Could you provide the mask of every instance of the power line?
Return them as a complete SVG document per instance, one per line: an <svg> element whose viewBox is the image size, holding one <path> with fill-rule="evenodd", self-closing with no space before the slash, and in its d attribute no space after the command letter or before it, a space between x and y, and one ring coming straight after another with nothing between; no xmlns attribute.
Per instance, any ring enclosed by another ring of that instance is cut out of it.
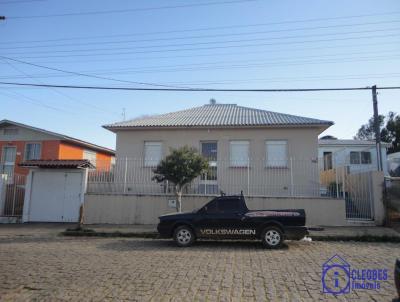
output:
<svg viewBox="0 0 400 302"><path fill-rule="evenodd" d="M105 51L123 50L138 49L159 49L165 47L180 47L185 46L208 45L214 45L230 43L238 43L259 41L272 40L283 40L292 39L322 37L333 36L337 36L357 34L374 33L392 31L396 31L400 30L400 27L395 28L353 31L349 32L335 33L313 34L309 35L297 35L287 36L271 37L267 38L263 37L261 38L257 38L234 40L227 40L209 41L186 43L164 44L143 46L125 47L101 48L76 49L74 50L57 50L37 51L19 52L5 53L5 55L37 54L54 53L69 53L82 52Z"/></svg>
<svg viewBox="0 0 400 302"><path fill-rule="evenodd" d="M143 60L166 59L188 58L205 57L209 57L220 56L224 57L233 55L252 54L279 53L291 51L324 50L329 49L329 50L337 48L343 49L344 45L333 45L328 47L326 46L321 47L321 46L284 49L275 50L277 49L270 49L255 51L220 53L193 54L189 55L160 56L152 57L143 57L145 56L137 57L135 55L135 60ZM108 59L105 58L92 60L87 59L83 60L65 61L35 61L35 63L50 63L54 64L63 63L70 64L75 63L106 62L127 61L127 58L116 58ZM346 45L345 48L358 47L374 46L393 45L398 45L398 42L383 42L378 45L375 43L360 43L352 45Z"/></svg>
<svg viewBox="0 0 400 302"><path fill-rule="evenodd" d="M1 3L2 5L7 4L12 4L29 3L35 3L47 1L48 0L22 0L18 1L1 1Z"/></svg>
<svg viewBox="0 0 400 302"><path fill-rule="evenodd" d="M367 90L371 90L373 87L359 87L325 88L307 88L285 89L266 89L262 88L256 89L237 89L215 88L154 88L132 87L120 87L98 86L90 86L68 85L42 84L27 83L7 82L0 82L0 85L30 86L37 87L50 87L72 89L84 89L107 90L114 90L137 91L161 91L184 92L306 92L329 91L346 91ZM400 86L385 86L383 87L377 87L377 89L382 90L396 90L400 89Z"/></svg>
<svg viewBox="0 0 400 302"><path fill-rule="evenodd" d="M306 19L292 20L276 22L272 22L244 25L233 25L223 26L205 27L190 29L175 30L150 32L125 34L100 35L94 36L87 36L64 38L53 39L37 40L15 41L5 41L2 43L11 44L28 43L51 42L62 41L81 40L116 37L137 36L155 35L177 33L207 31L241 28L276 25L289 24L304 23L324 21L328 21L350 19L364 18L366 17L385 16L396 15L400 14L400 10L395 12L389 12L374 14L365 14L345 16L334 17L326 18L316 18Z"/></svg>
<svg viewBox="0 0 400 302"><path fill-rule="evenodd" d="M108 114L112 113L116 115L120 115L118 113L111 111L102 109L102 108L93 105L77 99L68 95L63 92L62 92L57 89L49 87L49 89L50 89L56 93L70 100L84 105L92 109L103 112L104 113L108 113ZM36 79L22 70L13 65L10 61L9 63L6 59L3 59L6 63L14 69L23 74L27 77L32 79L35 80L41 84L44 84L40 80Z"/></svg>
<svg viewBox="0 0 400 302"><path fill-rule="evenodd" d="M369 56L362 57L358 56L353 58L331 58L316 60L283 60L279 61L275 60L272 62L261 63L245 64L224 64L217 65L218 62L210 63L185 64L165 66L161 66L144 68L124 68L117 71L110 70L98 71L96 73L92 73L93 77L101 78L97 75L106 74L121 74L150 73L173 72L212 70L224 70L250 68L258 68L278 66L295 66L319 64L326 64L349 63L360 62L383 61L398 59L400 55L389 56L385 55L383 56ZM62 75L49 73L51 74L39 74L34 76L40 78L75 76L75 74ZM0 77L0 79L20 79L26 77L20 76L14 76L11 75ZM158 84L158 86L167 86L165 85ZM162 67L161 69L157 67Z"/></svg>
<svg viewBox="0 0 400 302"><path fill-rule="evenodd" d="M273 33L287 32L309 30L324 29L337 28L350 27L370 25L387 24L399 23L400 20L393 20L395 21L367 22L363 23L343 24L332 25L328 26L308 27L288 29L273 30L261 31L256 31L236 33L227 33L208 35L187 36L177 37L170 37L150 39L133 40L111 41L91 42L79 43L39 45L20 46L14 47L4 47L0 48L0 50L5 50L28 49L37 48L60 47L79 46L92 45L117 44L130 43L147 42L162 41L183 40L205 38L216 38L221 37L251 35Z"/></svg>
<svg viewBox="0 0 400 302"><path fill-rule="evenodd" d="M330 39L308 40L296 41L273 43L263 43L251 44L214 46L210 47L186 48L177 48L161 50L159 49L155 50L133 51L123 52L101 53L79 54L57 55L35 56L24 56L23 58L28 59L45 58L68 57L77 57L110 56L132 54L138 54L161 53L171 52L194 51L203 50L222 49L237 48L250 47L269 46L284 45L303 44L319 42L345 41L350 40L370 39L377 38L398 37L400 34L387 34L385 35L375 35L359 37L335 38ZM13 53L14 56L19 53Z"/></svg>
<svg viewBox="0 0 400 302"><path fill-rule="evenodd" d="M127 13L147 11L162 10L167 9L186 8L207 6L222 5L229 4L233 4L258 1L259 0L236 0L232 1L222 1L199 3L168 6L151 7L143 8L126 9L112 10L98 11L80 12L76 12L57 14L40 15L22 16L11 16L7 18L10 19L17 20L24 19L29 19L48 18L57 17L80 16L97 15L110 14Z"/></svg>
<svg viewBox="0 0 400 302"><path fill-rule="evenodd" d="M61 69L49 67L24 61L7 57L5 56L0 56L0 58L1 58L13 61L24 64L46 69L60 72L65 73L81 76L92 78L103 79L113 81L129 83L144 85L152 86L165 87L177 88L181 88L183 87L179 87L166 85L152 83L142 82L137 82L125 80L121 80L113 78L100 76L86 74L84 73L69 71Z"/></svg>
<svg viewBox="0 0 400 302"><path fill-rule="evenodd" d="M40 101L27 96L21 93L18 93L14 91L9 91L13 94L23 98L24 99L18 99L18 100L32 104L45 108L60 112L71 114L74 113L61 108L51 106L44 103ZM1 93L9 97L11 96L7 95L8 94L3 92L5 91L0 91L0 93Z"/></svg>

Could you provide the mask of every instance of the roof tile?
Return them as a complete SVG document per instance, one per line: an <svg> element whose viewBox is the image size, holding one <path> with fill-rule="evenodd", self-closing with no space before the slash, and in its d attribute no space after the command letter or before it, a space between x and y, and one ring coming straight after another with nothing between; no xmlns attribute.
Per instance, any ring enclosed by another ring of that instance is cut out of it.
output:
<svg viewBox="0 0 400 302"><path fill-rule="evenodd" d="M209 104L180 111L157 115L138 118L127 121L106 125L104 127L111 130L117 130L123 128L167 127L235 127L258 126L268 126L313 125L320 126L325 125L329 126L334 122L310 118L280 113L257 109L240 106L233 104Z"/></svg>

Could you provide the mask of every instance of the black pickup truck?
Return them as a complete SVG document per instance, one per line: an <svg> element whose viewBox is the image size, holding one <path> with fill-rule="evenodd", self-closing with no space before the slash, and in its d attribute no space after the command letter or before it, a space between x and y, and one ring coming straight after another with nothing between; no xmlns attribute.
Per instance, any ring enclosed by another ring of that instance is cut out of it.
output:
<svg viewBox="0 0 400 302"><path fill-rule="evenodd" d="M201 208L192 212L167 214L159 217L160 221L157 228L161 238L173 238L178 246L183 247L189 246L198 238L225 239L260 239L266 248L278 248L282 243L284 239L299 240L308 234L307 228L305 226L306 219L304 210L300 209L292 210L249 210L246 205L243 195L236 196L224 196L216 197Z"/></svg>

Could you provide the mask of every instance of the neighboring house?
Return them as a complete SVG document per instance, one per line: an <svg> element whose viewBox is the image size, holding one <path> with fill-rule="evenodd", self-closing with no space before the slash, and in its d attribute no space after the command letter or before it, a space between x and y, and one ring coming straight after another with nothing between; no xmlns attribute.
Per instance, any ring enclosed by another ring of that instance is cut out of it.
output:
<svg viewBox="0 0 400 302"><path fill-rule="evenodd" d="M319 195L319 190L309 185L318 186L318 173L313 173L312 168L317 171L318 135L333 124L334 122L239 106L232 104L208 104L203 106L170 113L140 118L103 126L116 134L116 146L117 162L128 158L136 163L136 167L127 169L123 177L114 177L122 180L132 170L131 183L143 183L143 175L147 175L150 182L153 167L170 152L170 148L176 148L186 145L194 147L204 156L208 158L212 168L208 175L202 179L205 183L197 190L216 193L221 190L239 193L243 188L248 188L248 194L271 195L311 195L310 190L316 190Z"/></svg>
<svg viewBox="0 0 400 302"><path fill-rule="evenodd" d="M390 176L399 177L400 175L400 152L395 152L397 153L392 153L388 155L387 156L387 160L388 168Z"/></svg>
<svg viewBox="0 0 400 302"><path fill-rule="evenodd" d="M63 159L88 159L98 169L109 169L114 159L115 154L114 150L103 147L68 136L8 120L0 120L0 174L15 175L13 174L26 175L29 170L18 165L24 161L42 159L46 160Z"/></svg>
<svg viewBox="0 0 400 302"><path fill-rule="evenodd" d="M352 173L359 171L378 171L378 161L376 145L374 141L345 139L319 139L318 155L320 162L320 166L321 170L328 170L333 168L346 166L349 167L349 172ZM388 175L386 149L387 151L388 144L382 143L381 151L382 155L383 170L385 175Z"/></svg>

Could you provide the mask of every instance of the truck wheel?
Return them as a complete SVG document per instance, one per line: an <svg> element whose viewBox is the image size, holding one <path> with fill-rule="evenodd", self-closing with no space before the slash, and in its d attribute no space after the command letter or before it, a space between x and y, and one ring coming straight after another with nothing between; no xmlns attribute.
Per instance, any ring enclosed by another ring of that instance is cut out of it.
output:
<svg viewBox="0 0 400 302"><path fill-rule="evenodd" d="M176 228L174 232L174 236L173 237L176 243L179 247L187 247L191 245L194 241L195 239L194 234L190 227L184 225Z"/></svg>
<svg viewBox="0 0 400 302"><path fill-rule="evenodd" d="M284 240L282 231L277 227L272 226L270 227L266 227L263 231L261 235L262 242L265 248L272 249L279 248L282 244L283 240Z"/></svg>

